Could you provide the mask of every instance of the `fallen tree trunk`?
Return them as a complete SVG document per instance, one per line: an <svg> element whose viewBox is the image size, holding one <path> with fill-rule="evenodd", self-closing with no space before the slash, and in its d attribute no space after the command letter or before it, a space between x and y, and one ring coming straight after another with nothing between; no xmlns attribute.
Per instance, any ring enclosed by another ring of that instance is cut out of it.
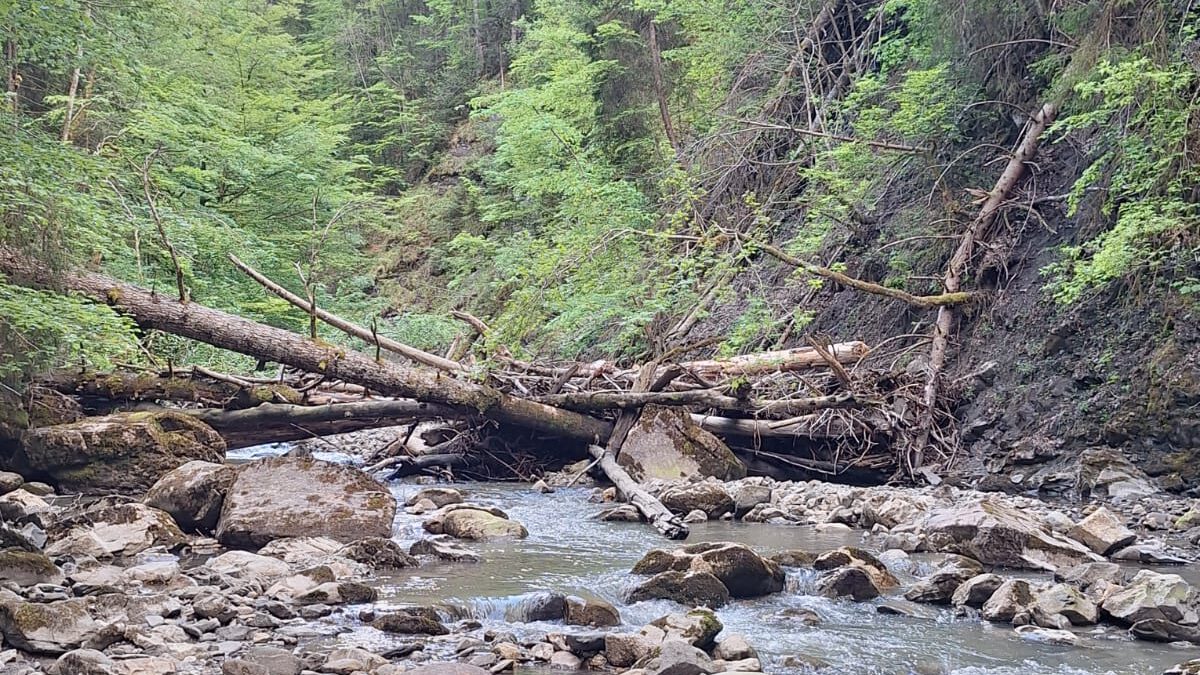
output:
<svg viewBox="0 0 1200 675"><path fill-rule="evenodd" d="M545 404L580 411L619 409L636 409L646 405L693 405L716 409L734 411L758 411L764 414L795 414L825 409L855 407L860 404L852 394L846 393L817 397L790 399L766 400L746 399L725 395L711 389L659 392L627 392L623 391L581 392L541 396L534 399Z"/></svg>
<svg viewBox="0 0 1200 675"><path fill-rule="evenodd" d="M733 357L721 360L705 360L684 362L677 365L684 370L694 372L704 377L731 377L803 370L827 365L819 351L811 347L799 347L791 349L757 353ZM870 352L868 347L864 342L854 341L830 345L827 350L840 363L853 364Z"/></svg>
<svg viewBox="0 0 1200 675"><path fill-rule="evenodd" d="M685 539L689 533L687 526L655 497L643 488L618 464L614 456L604 448L594 445L589 445L588 451L597 461L598 465L617 488L639 511L656 530L669 539L676 540Z"/></svg>
<svg viewBox="0 0 1200 675"><path fill-rule="evenodd" d="M235 383L200 377L150 373L117 372L113 373L74 373L60 372L38 379L38 384L62 393L77 396L88 401L104 401L113 403L167 400L171 401L200 403L206 406L226 408L245 408L269 401L300 402L301 395L293 388L280 384L248 384L244 386Z"/></svg>
<svg viewBox="0 0 1200 675"><path fill-rule="evenodd" d="M716 435L772 438L784 438L801 436L819 440L841 439L850 435L854 432L853 426L841 418L824 419L819 413L780 421L734 418L693 413L691 418L704 429Z"/></svg>
<svg viewBox="0 0 1200 675"><path fill-rule="evenodd" d="M981 208L980 213L963 235L947 266L943 285L947 294L960 293L963 276L975 250L976 243L985 238L1003 203L1024 174L1026 164L1035 155L1041 135L1057 115L1057 106L1053 103L1046 103L1039 112L1031 117L1021 141ZM922 398L925 410L920 426L921 432L909 461L910 472L924 465L924 455L932 428L934 412L937 406L940 374L945 364L955 313L953 305L941 305L938 310L933 332L927 379Z"/></svg>
<svg viewBox="0 0 1200 675"><path fill-rule="evenodd" d="M264 404L253 408L232 411L216 409L184 409L176 411L193 417L206 423L220 434L231 449L343 433L366 429L400 425L428 419L470 419L476 416L471 409L407 400L373 400L369 401L313 406L282 404Z"/></svg>
<svg viewBox="0 0 1200 675"><path fill-rule="evenodd" d="M75 291L133 318L141 328L159 330L258 358L326 375L330 378L358 384L386 395L473 409L485 418L591 442L603 441L611 433L611 425L605 421L508 395L494 388L454 379L443 373L424 371L398 364L376 362L373 358L344 348L315 342L290 332L203 306L195 301L185 303L100 274L81 272L55 272L7 247L0 247L0 271L13 282L43 288L58 288Z"/></svg>
<svg viewBox="0 0 1200 675"><path fill-rule="evenodd" d="M235 266L269 291L287 302L309 314L314 315L322 321L352 336L391 352L432 367L449 372L463 372L467 369L457 362L432 354L399 342L341 318L323 309L313 308L312 304L277 284L230 253L229 259Z"/></svg>

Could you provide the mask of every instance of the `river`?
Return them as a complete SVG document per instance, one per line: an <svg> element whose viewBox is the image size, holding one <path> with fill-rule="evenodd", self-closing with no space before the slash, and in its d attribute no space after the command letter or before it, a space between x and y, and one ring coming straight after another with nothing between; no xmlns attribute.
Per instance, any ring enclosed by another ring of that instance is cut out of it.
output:
<svg viewBox="0 0 1200 675"><path fill-rule="evenodd" d="M897 598L860 603L825 598L814 594L815 572L792 569L785 592L759 599L735 601L717 612L727 632L742 633L759 652L767 673L789 673L1009 675L1157 675L1170 666L1196 656L1199 650L1135 641L1112 625L1081 630L1082 644L1071 648L1024 641L1008 626L956 615L952 609L927 605L915 606L921 618L880 614L876 608ZM518 637L536 639L549 632L585 631L555 623L514 623L506 620L506 611L529 593L548 590L605 599L620 609L624 630L634 631L656 618L681 608L664 600L625 605L622 594L640 579L628 571L647 550L671 545L644 524L602 522L589 518L604 507L588 501L591 490L577 487L543 495L522 484L462 483L450 485L462 491L468 501L498 506L527 527L531 535L525 540L470 544L484 562L427 564L380 578L380 608L408 605L442 605L458 616L476 619L486 628L510 632ZM813 528L715 521L693 525L688 542L731 541L744 543L765 555L789 549L823 551L843 545L861 544L862 531L819 533ZM405 640L344 617L341 642L381 651ZM423 535L420 517L399 513L394 528L394 538L407 545ZM892 567L903 583L932 569L931 559L915 553L906 564ZM422 486L397 482L391 489L401 503ZM809 626L797 618L809 609L821 617L819 625ZM822 671L788 664L797 661L829 664ZM347 461L331 453L326 459Z"/></svg>

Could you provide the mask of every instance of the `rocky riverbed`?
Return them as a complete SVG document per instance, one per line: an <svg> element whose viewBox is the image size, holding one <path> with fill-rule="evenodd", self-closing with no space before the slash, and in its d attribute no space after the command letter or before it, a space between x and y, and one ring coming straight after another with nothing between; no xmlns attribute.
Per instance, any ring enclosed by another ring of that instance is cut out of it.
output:
<svg viewBox="0 0 1200 675"><path fill-rule="evenodd" d="M481 673L543 669L684 675L727 672L926 673L1162 673L1200 653L1194 565L1200 520L1191 500L1163 496L1120 457L1077 476L1093 499L1083 504L1058 504L943 486L914 489L778 482L762 478L649 485L665 504L691 520L694 534L684 546L660 539L604 487L397 484L385 487L356 468L309 457L280 457L227 465L194 461L167 474L141 498L68 499L14 474L0 474L0 634L0 672L135 675L159 673L291 674Z"/></svg>

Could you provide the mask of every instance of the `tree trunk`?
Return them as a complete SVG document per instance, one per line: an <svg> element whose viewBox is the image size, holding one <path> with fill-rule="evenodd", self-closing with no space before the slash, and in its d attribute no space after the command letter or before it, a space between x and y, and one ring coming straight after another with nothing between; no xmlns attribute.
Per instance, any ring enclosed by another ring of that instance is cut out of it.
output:
<svg viewBox="0 0 1200 675"><path fill-rule="evenodd" d="M600 446L590 445L588 450L598 461L598 465L618 489L661 534L669 539L676 540L686 539L689 533L687 526L655 497L643 488L619 465L613 455Z"/></svg>
<svg viewBox="0 0 1200 675"><path fill-rule="evenodd" d="M161 375L150 373L117 372L108 374L94 373L58 373L40 379L37 384L84 399L86 403L106 404L110 407L123 403L162 400L199 403L208 407L227 408L243 408L277 400L298 402L302 396L289 386L279 384L242 386L233 383L201 378Z"/></svg>
<svg viewBox="0 0 1200 675"><path fill-rule="evenodd" d="M160 330L222 348L364 386L386 395L473 409L483 418L592 442L603 441L612 432L609 422L508 395L490 387L457 380L437 372L430 372L391 363L378 363L369 356L341 347L315 342L286 331L190 302L185 303L100 274L75 272L54 272L6 247L0 247L0 270L14 282L45 288L59 288L75 291L132 317L143 329Z"/></svg>
<svg viewBox="0 0 1200 675"><path fill-rule="evenodd" d="M665 134L674 153L678 156L681 147L679 139L671 119L669 106L664 81L662 64L661 51L657 36L656 23L652 15L648 20L648 43L651 60L651 67L654 90L663 124Z"/></svg>
<svg viewBox="0 0 1200 675"><path fill-rule="evenodd" d="M470 419L475 416L472 410L408 400L379 400L318 406L306 406L286 404L265 404L242 410L194 409L176 410L205 422L220 434L231 449L343 433L365 429L395 426L430 419Z"/></svg>
<svg viewBox="0 0 1200 675"><path fill-rule="evenodd" d="M1025 172L1025 165L1036 153L1040 136L1057 114L1057 105L1047 102L1038 113L1033 116L1018 147L982 207L980 213L964 234L947 267L944 282L945 294L960 294L962 278L973 255L976 242L983 240L995 219L999 209ZM955 312L953 305L941 305L938 310L931 345L929 371L923 394L925 413L920 436L915 446L915 453L910 460L910 471L922 466L937 403L940 375L945 364L949 339L952 330Z"/></svg>

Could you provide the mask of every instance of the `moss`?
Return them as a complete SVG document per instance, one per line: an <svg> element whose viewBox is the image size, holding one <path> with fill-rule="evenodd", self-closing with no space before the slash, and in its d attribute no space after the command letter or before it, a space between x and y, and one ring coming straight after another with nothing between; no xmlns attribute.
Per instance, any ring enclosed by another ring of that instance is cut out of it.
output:
<svg viewBox="0 0 1200 675"><path fill-rule="evenodd" d="M374 493L369 495L366 501L366 507L375 510L384 510L390 505L390 499L382 494L378 493Z"/></svg>

